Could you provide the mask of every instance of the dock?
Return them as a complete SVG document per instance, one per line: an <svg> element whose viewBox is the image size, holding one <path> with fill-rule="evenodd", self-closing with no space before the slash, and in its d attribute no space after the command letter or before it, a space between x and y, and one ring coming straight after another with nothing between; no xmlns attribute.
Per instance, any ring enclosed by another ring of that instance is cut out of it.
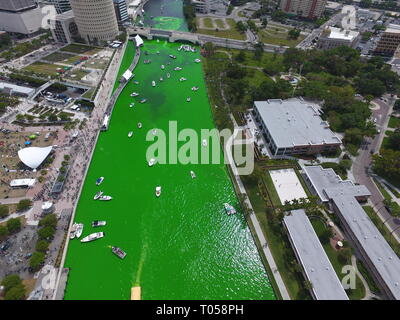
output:
<svg viewBox="0 0 400 320"><path fill-rule="evenodd" d="M131 300L141 300L141 288L140 286L136 286L131 288Z"/></svg>

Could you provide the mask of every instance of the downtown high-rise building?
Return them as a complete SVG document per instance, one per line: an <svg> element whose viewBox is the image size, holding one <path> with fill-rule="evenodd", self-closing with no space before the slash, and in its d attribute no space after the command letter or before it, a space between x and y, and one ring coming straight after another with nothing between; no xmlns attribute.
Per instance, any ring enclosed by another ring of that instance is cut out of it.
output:
<svg viewBox="0 0 400 320"><path fill-rule="evenodd" d="M68 11L71 10L70 0L47 0L48 3L54 5L55 8L58 14L60 14Z"/></svg>
<svg viewBox="0 0 400 320"><path fill-rule="evenodd" d="M114 7L117 19L118 24L121 25L125 22L127 22L129 19L126 0L113 0L114 4Z"/></svg>
<svg viewBox="0 0 400 320"><path fill-rule="evenodd" d="M116 14L114 8L114 4L113 0L69 0L75 17L75 21L78 27L79 32L82 38L88 43L94 44L115 39L119 32Z"/></svg>
<svg viewBox="0 0 400 320"><path fill-rule="evenodd" d="M326 6L327 0L280 0L280 9L284 12L290 15L294 15L299 16L304 18L313 19L320 17L324 11Z"/></svg>
<svg viewBox="0 0 400 320"><path fill-rule="evenodd" d="M37 7L37 4L35 0L0 0L0 10L3 11L13 12L14 13L23 11L31 9Z"/></svg>

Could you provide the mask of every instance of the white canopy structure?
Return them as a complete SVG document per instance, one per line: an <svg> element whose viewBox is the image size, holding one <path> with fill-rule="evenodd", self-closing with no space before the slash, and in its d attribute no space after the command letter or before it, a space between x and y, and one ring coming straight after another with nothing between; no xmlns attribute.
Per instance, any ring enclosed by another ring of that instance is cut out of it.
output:
<svg viewBox="0 0 400 320"><path fill-rule="evenodd" d="M144 42L140 36L138 35L136 35L134 39L135 39L136 45L136 47L139 47L143 45L144 43Z"/></svg>
<svg viewBox="0 0 400 320"><path fill-rule="evenodd" d="M130 80L133 75L131 71L129 70L130 69L126 70L122 76L122 77L125 82Z"/></svg>
<svg viewBox="0 0 400 320"><path fill-rule="evenodd" d="M33 169L34 169L38 168L51 152L53 147L51 146L47 146L49 147L32 147L24 148L18 151L18 155L20 160L27 166Z"/></svg>
<svg viewBox="0 0 400 320"><path fill-rule="evenodd" d="M15 188L22 187L29 187L33 186L36 180L37 179L15 179L10 182L10 186Z"/></svg>

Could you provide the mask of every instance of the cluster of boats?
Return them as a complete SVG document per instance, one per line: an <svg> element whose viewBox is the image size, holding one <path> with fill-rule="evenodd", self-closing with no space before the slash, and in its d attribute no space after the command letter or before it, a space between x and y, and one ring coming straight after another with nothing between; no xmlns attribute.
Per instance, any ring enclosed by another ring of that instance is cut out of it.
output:
<svg viewBox="0 0 400 320"><path fill-rule="evenodd" d="M228 215L235 214L236 214L236 211L234 207L227 203L224 203L224 206L225 210Z"/></svg>

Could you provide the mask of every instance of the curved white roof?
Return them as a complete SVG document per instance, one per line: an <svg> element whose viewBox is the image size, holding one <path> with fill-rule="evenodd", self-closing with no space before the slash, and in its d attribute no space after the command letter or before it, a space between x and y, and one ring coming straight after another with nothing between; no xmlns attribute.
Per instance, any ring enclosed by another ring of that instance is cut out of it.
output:
<svg viewBox="0 0 400 320"><path fill-rule="evenodd" d="M50 146L46 147L32 147L24 148L18 151L18 155L20 160L27 166L33 169L35 169L40 166L41 163L45 160L52 150L53 146Z"/></svg>

